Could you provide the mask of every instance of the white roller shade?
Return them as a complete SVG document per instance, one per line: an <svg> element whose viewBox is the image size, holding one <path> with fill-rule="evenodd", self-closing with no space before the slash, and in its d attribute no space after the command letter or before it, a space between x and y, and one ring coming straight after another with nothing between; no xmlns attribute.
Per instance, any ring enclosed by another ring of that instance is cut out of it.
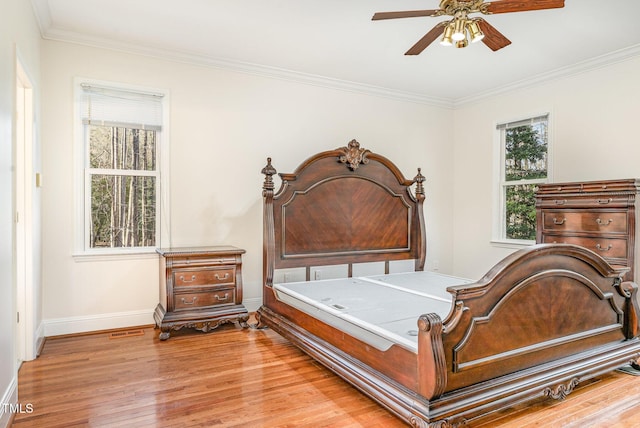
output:
<svg viewBox="0 0 640 428"><path fill-rule="evenodd" d="M162 94L137 92L85 84L82 84L81 112L83 123L106 126L118 126L161 131L162 119Z"/></svg>

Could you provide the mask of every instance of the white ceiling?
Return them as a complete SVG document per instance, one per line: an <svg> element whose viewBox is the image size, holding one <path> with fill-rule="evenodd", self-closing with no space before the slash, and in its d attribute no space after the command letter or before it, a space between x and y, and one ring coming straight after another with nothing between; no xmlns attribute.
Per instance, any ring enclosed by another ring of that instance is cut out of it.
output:
<svg viewBox="0 0 640 428"><path fill-rule="evenodd" d="M640 0L566 0L564 8L484 16L486 20L513 42L509 47L493 52L481 42L462 49L440 46L436 41L419 56L405 56L404 52L437 23L446 19L428 17L370 21L375 12L438 8L440 0L87 0L32 0L44 38L85 44L157 56L352 90L370 92L428 103L453 106L505 90L582 71L609 63L640 55Z"/></svg>

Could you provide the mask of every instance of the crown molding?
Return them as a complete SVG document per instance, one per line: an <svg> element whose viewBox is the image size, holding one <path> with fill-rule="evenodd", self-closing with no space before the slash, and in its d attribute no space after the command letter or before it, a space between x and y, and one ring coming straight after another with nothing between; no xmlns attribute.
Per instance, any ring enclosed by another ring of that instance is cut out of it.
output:
<svg viewBox="0 0 640 428"><path fill-rule="evenodd" d="M424 104L449 109L453 107L453 100L428 96L416 93L405 92L393 89L318 75L258 64L208 56L192 52L172 50L126 43L86 35L68 31L51 28L44 30L42 38L49 40L76 44L98 48L151 57L159 59L244 73L327 88L376 96L402 101Z"/></svg>
<svg viewBox="0 0 640 428"><path fill-rule="evenodd" d="M39 27L41 36L45 38L46 33L52 26L52 22L50 10L48 0L31 0L31 4Z"/></svg>
<svg viewBox="0 0 640 428"><path fill-rule="evenodd" d="M453 101L453 108L458 108L475 103L510 92L517 90L529 88L553 81L605 67L631 59L640 56L640 44L638 44L570 65L562 68L539 74L530 78L524 79L489 90L478 93L468 97L459 98Z"/></svg>

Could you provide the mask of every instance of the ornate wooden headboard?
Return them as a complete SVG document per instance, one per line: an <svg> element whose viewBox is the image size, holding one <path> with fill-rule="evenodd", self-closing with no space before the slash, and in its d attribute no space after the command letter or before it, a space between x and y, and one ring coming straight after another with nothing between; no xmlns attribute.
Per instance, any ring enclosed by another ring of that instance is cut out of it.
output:
<svg viewBox="0 0 640 428"><path fill-rule="evenodd" d="M263 221L264 277L265 285L272 285L274 269L319 266L384 261L388 272L388 262L394 260L415 259L415 270L423 270L426 251L423 210L424 192L424 177L419 170L414 180L407 180L393 163L385 157L362 148L355 139L345 147L319 153L307 159L291 174L279 174L282 181L280 188L275 194L273 176L277 173L269 158L262 172L265 176L263 187L264 212ZM415 196L411 189L415 182Z"/></svg>

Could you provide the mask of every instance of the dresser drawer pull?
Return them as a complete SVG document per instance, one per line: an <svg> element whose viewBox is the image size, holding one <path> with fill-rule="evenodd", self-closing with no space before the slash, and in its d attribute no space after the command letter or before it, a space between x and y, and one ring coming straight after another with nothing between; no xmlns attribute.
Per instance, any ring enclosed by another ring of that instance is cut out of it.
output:
<svg viewBox="0 0 640 428"><path fill-rule="evenodd" d="M566 222L566 218L561 219L563 220L558 221L557 218L553 218L553 223L556 225L561 225L565 223Z"/></svg>
<svg viewBox="0 0 640 428"><path fill-rule="evenodd" d="M597 224L603 226L607 226L613 222L613 219L609 219L605 221L604 221L599 218L597 218L596 221Z"/></svg>
<svg viewBox="0 0 640 428"><path fill-rule="evenodd" d="M186 305L194 305L197 299L197 296L194 296L190 302L187 302L184 297L182 298L181 299L182 303Z"/></svg>
<svg viewBox="0 0 640 428"><path fill-rule="evenodd" d="M220 295L215 295L216 300L221 301L226 301L229 297L229 293L224 293L226 294L222 297L218 296Z"/></svg>
<svg viewBox="0 0 640 428"><path fill-rule="evenodd" d="M196 275L192 275L190 280L185 279L184 275L180 275L179 279L183 282L187 283L192 282L196 280Z"/></svg>
<svg viewBox="0 0 640 428"><path fill-rule="evenodd" d="M600 245L601 244L596 244L596 248L601 251L609 251L612 247L612 245L610 244L605 248Z"/></svg>
<svg viewBox="0 0 640 428"><path fill-rule="evenodd" d="M568 201L566 200L556 200L553 202L557 205L563 205Z"/></svg>
<svg viewBox="0 0 640 428"><path fill-rule="evenodd" d="M228 279L230 275L229 274L227 271L224 275L225 276L220 277L220 275L216 273L215 275L214 275L216 279L220 281L220 280L224 280Z"/></svg>
<svg viewBox="0 0 640 428"><path fill-rule="evenodd" d="M597 199L596 202L603 205L611 203L613 200L610 198L606 199Z"/></svg>

